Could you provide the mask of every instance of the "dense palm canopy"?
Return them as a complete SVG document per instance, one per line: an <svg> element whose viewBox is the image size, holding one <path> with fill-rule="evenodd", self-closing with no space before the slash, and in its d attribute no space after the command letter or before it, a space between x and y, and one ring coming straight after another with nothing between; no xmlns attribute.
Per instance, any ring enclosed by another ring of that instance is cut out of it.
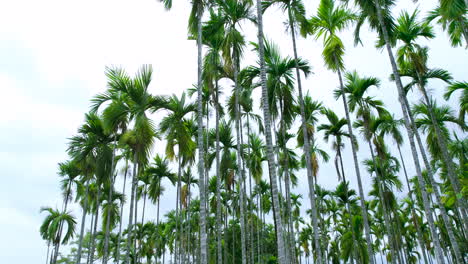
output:
<svg viewBox="0 0 468 264"><path fill-rule="evenodd" d="M422 21L420 11L403 11L394 19L391 9L399 2L391 0L357 0L353 1L321 0L316 10L307 10L301 0L225 0L192 2L188 28L188 38L197 40L198 56L198 80L182 94L155 95L150 90L153 73L152 66L144 65L133 75L118 67L106 68L107 88L91 99L91 106L76 134L68 138L67 161L59 163L58 173L62 195L61 209L42 208L41 213L47 213L39 234L47 242L47 263L148 263L239 263L246 264L275 263L286 264L309 263L390 263L397 264L464 263L468 254L466 199L468 195L466 122L468 85L464 80L455 81L450 71L429 67L429 48L435 35L434 24L440 24L447 30L452 46L462 45L467 36L466 0L444 0ZM385 89L382 80L345 67L346 43L339 36L354 27L355 45L361 42L360 34L365 23L378 33L376 47L387 48L392 68L390 78L397 86L402 113L396 112L385 105L376 88ZM322 55L326 68L336 74L336 90L326 92L343 101L344 113L321 101L314 89L302 86L301 78L311 78L313 63L298 55L296 31L322 44ZM263 35L263 19L275 5L287 15L287 34L292 40L294 56L289 56L272 40ZM336 175L319 174L320 169L329 161L331 155ZM258 38L251 42L244 30L247 25L258 29ZM259 59L248 65L244 57L249 46ZM441 83L447 90L430 93L434 81ZM323 177L337 184L327 189L319 183ZM73 203L81 214L81 220L76 219L70 209ZM159 0L167 11L172 8L172 0ZM308 196L298 193L307 180ZM407 140L412 153L402 151ZM419 100L413 96L417 90L424 98ZM163 94L164 87L156 87L157 94ZM172 198L170 205L161 201L167 197ZM448 103L437 97L442 92ZM352 160L354 168L344 166ZM405 126L408 137L401 132Z"/></svg>

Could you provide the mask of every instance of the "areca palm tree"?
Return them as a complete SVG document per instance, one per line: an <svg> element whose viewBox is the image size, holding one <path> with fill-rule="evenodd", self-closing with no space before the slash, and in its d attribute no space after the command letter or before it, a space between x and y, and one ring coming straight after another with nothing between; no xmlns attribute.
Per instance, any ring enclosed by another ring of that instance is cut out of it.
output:
<svg viewBox="0 0 468 264"><path fill-rule="evenodd" d="M194 154L196 143L193 141L189 126L191 125L190 121L187 116L187 115L196 111L196 105L192 103L187 103L185 93L183 93L180 98L173 94L167 101L163 108L168 111L168 115L164 117L159 125L159 129L162 134L166 136L167 143L165 152L167 157L171 160L177 159L178 166L177 179L176 213L178 219L180 207L181 181L183 166L187 164L190 160L194 159ZM176 262L178 259L178 247L176 247ZM179 223L176 223L176 228L179 232ZM175 148L176 144L178 149L176 154Z"/></svg>
<svg viewBox="0 0 468 264"><path fill-rule="evenodd" d="M130 250L132 238L132 228L134 217L135 195L138 177L143 170L148 161L148 156L154 141L156 134L156 130L152 122L147 116L149 112L154 112L160 109L165 103L165 99L160 97L149 94L148 89L152 76L152 67L147 65L141 68L134 78L132 78L122 70L117 68L108 68L106 74L109 80L109 90L95 98L93 108L96 109L105 102L113 100L116 94L121 94L126 100L113 101L115 104L107 110L108 122L110 127L117 123L121 122L123 118L134 121L133 129L125 132L121 140L130 147L133 153L133 167L129 221L128 225L129 235L127 242L127 254L125 263L130 263Z"/></svg>
<svg viewBox="0 0 468 264"><path fill-rule="evenodd" d="M263 114L263 119L265 123L265 135L267 148L266 153L272 193L273 207L278 207L279 204L279 200L275 168L276 166L273 146L272 133L272 121L268 96L265 60L264 46L263 17L261 4L261 0L257 0L256 3L257 12L256 13L257 17L258 41L258 50L260 69L260 81L262 89L262 98L261 98ZM278 208L275 208L274 217L277 228L278 226L276 240L277 240L278 260L279 264L284 264L288 262L285 255L285 246L283 234L282 220Z"/></svg>
<svg viewBox="0 0 468 264"><path fill-rule="evenodd" d="M459 109L460 107L459 114L459 120L464 123L465 121L465 116L468 112L468 82L454 82L447 87L447 91L444 95L444 97L447 101L456 90L460 90L462 91L462 95L460 96L459 103Z"/></svg>
<svg viewBox="0 0 468 264"><path fill-rule="evenodd" d="M73 238L75 231L76 221L74 217L68 212L64 211L62 212L56 209L48 207L41 208L41 212L47 212L48 214L44 220L40 228L40 233L43 239L44 239L51 243L55 248L55 252L52 252L53 256L50 257L51 264L55 264L57 262L57 258L59 254L59 248L60 244L64 244ZM62 228L66 228L65 234L62 238Z"/></svg>
<svg viewBox="0 0 468 264"><path fill-rule="evenodd" d="M468 6L467 0L441 0L439 5L437 7L430 11L425 20L428 22L432 22L436 19L436 23L441 25L443 30L447 32L449 36L450 42L453 47L462 46L464 41L467 46L468 44L468 20L466 14L466 9Z"/></svg>
<svg viewBox="0 0 468 264"><path fill-rule="evenodd" d="M379 160L380 161L385 159L377 159L371 141L377 142L379 141L375 139L376 127L377 122L373 116L375 112L381 115L386 115L387 111L384 107L381 101L367 95L368 90L372 87L379 87L380 83L378 79L371 77L361 77L355 72L345 74L346 82L345 89L335 92L335 96L341 96L344 91L349 101L350 111L356 112L356 116L360 119L354 124L363 128L362 130L364 137L368 144L371 155L373 161ZM394 256L396 251L393 242L397 240L393 238L394 233L391 228L389 216L385 207L384 201L385 197L381 187L378 187L378 196L382 203L384 208L383 212L386 230L386 232L390 241L391 249ZM382 184L380 171L376 170L376 177L375 179L378 186ZM395 257L391 260L394 261Z"/></svg>
<svg viewBox="0 0 468 264"><path fill-rule="evenodd" d="M99 213L99 204L101 192L100 186L107 181L111 172L112 158L112 149L109 144L114 140L105 130L103 120L99 115L92 113L85 114L85 122L78 130L78 135L74 136L70 139L68 150L69 155L76 161L81 170L82 180L85 185L85 192L82 196L84 197L82 221L78 249L77 257L76 261L79 262L81 258L81 249L82 245L81 240L83 239L86 215L91 207L97 220ZM89 201L89 191L91 180L98 188L97 195L93 197L93 201ZM91 249L90 253L94 253L94 237L97 226L97 221L95 221L91 238ZM89 206L94 204L95 206Z"/></svg>
<svg viewBox="0 0 468 264"><path fill-rule="evenodd" d="M428 196L424 181L414 138L415 136L421 151L424 151L421 141L413 120L411 112L408 110L409 104L405 96L405 92L403 86L394 54L392 50L392 46L395 42L394 30L395 26L393 19L389 11L391 7L395 4L393 0L387 0L383 1L375 0L370 1L362 0L355 0L356 4L361 10L360 20L358 24L358 28L368 19L371 28L379 33L379 45L384 46L388 54L393 73L405 124L411 149L413 159L419 183L421 186L422 195L426 216L427 216L431 233L434 239L435 247L437 258L440 263L445 263L439 240L438 240L433 218L431 212ZM423 158L426 168L429 169L428 162L426 162L423 154Z"/></svg>
<svg viewBox="0 0 468 264"><path fill-rule="evenodd" d="M413 189L410 185L408 174L403 156L401 150L401 146L403 143L403 138L400 132L399 127L403 125L403 120L394 118L391 114L380 115L376 129L379 133L379 137L383 138L386 135L390 135L397 147L399 154L401 164L404 172L409 199L410 205L414 204L413 195ZM429 264L427 255L424 246L423 234L421 228L417 220L417 216L415 212L415 207L411 206L411 212L414 224L417 232L419 245L423 254L424 262Z"/></svg>
<svg viewBox="0 0 468 264"><path fill-rule="evenodd" d="M315 246L319 251L318 262L322 263L321 247L318 235L317 210L315 206L315 200L313 176L313 170L311 162L311 147L309 143L309 137L306 122L306 117L302 85L301 77L299 69L299 65L296 41L296 32L295 28L297 23L303 22L305 19L305 10L301 0L277 0L273 1L265 1L263 8L265 9L275 4L279 4L288 15L289 28L291 35L294 56L296 69L296 76L298 88L298 98L301 117L304 142L304 148L309 189L310 203L311 205L313 226L316 231L314 238Z"/></svg>
<svg viewBox="0 0 468 264"><path fill-rule="evenodd" d="M235 121L237 144L237 159L238 173L237 177L240 185L240 219L241 229L242 263L247 263L246 244L245 215L245 195L243 190L245 175L242 158L241 125L240 92L241 88L239 84L238 74L239 72L240 58L242 57L245 40L239 29L242 22L247 20L254 21L254 19L251 8L253 4L249 1L237 0L229 0L225 1L217 1L217 5L224 18L223 25L225 35L222 48L223 57L227 66L231 69L234 84L235 104Z"/></svg>
<svg viewBox="0 0 468 264"><path fill-rule="evenodd" d="M318 9L317 15L311 18L303 27L303 33L315 35L317 39L323 35L324 41L324 48L322 53L326 66L332 71L337 72L340 86L340 90L344 93L344 87L342 77L342 72L345 68L343 58L345 48L341 40L337 34L345 28L356 19L356 15L343 7L335 7L332 0L322 0ZM373 264L373 254L371 246L371 241L369 224L367 212L365 207L365 203L361 177L357 155L357 146L355 143L352 127L352 122L349 113L347 99L343 96L342 98L346 116L348 131L350 137L355 171L358 182L359 195L361 200L362 218L363 219L368 251L368 255L370 258L370 263Z"/></svg>
<svg viewBox="0 0 468 264"><path fill-rule="evenodd" d="M455 192L460 192L461 188L459 180L454 169L454 164L448 152L447 145L447 140L441 128L437 122L430 98L425 87L427 78L423 78L429 70L427 66L427 48L419 45L417 41L420 37L430 38L434 37L432 27L423 22L417 21L417 13L415 10L411 15L405 12L398 18L398 23L396 29L396 36L402 43L397 52L397 60L401 69L410 68L414 69L416 82L423 95L424 101L427 108L430 119L434 128L436 143L441 154L440 157L445 163L451 185ZM468 222L466 212L466 202L462 199L458 199L458 205L462 211L463 219L466 229L468 226ZM450 75L446 74L448 77L441 79L447 82L451 80Z"/></svg>
<svg viewBox="0 0 468 264"><path fill-rule="evenodd" d="M204 0L193 0L191 11L189 18L189 31L192 36L196 36L197 46L197 86L196 84L197 92L197 119L198 133L197 137L198 159L198 171L200 179L200 183L199 187L200 193L201 210L200 215L200 231L201 235L200 250L201 250L200 259L200 263L207 263L207 239L206 226L207 222L206 209L205 205L206 201L205 183L204 179L205 175L204 170L205 169L204 162L203 129L203 118L202 114L203 110L202 90L203 84L202 71L202 58L203 34L202 25L203 13L209 4L210 3ZM170 9L172 6L172 0L158 0L163 3L166 9Z"/></svg>

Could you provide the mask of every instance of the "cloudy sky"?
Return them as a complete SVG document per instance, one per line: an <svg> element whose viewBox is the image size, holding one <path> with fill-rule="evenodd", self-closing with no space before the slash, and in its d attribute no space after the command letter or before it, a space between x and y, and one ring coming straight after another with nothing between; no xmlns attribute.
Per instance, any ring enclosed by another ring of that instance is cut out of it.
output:
<svg viewBox="0 0 468 264"><path fill-rule="evenodd" d="M194 41L187 40L186 28L189 11L189 1L175 1L173 10L167 13L156 0L85 0L79 1L45 0L39 1L27 0L1 1L0 3L0 89L1 93L0 114L0 162L1 166L0 203L0 263L37 263L45 260L46 244L41 240L38 230L44 216L39 213L40 206L60 207L61 202L57 172L57 163L67 160L66 149L67 139L75 133L89 107L89 100L95 94L106 89L105 65L119 65L132 73L143 63L153 64L154 76L150 91L155 94L180 94L196 81L196 47ZM357 70L364 75L379 77L382 81L381 89L372 92L400 117L400 111L394 85L388 81L390 70L387 54L374 49L375 34L364 29L362 33L363 46L353 47L351 31L341 34L348 51L345 60L348 70ZM308 60L314 72L304 83L304 87L315 99L320 100L343 116L342 105L332 97L331 92L337 85L337 76L325 69L320 55L323 42L310 39L299 39L298 49L300 56ZM446 34L436 26L437 38L421 43L430 44L430 65L450 71L456 80L466 80L468 55L466 49L450 47ZM285 16L278 10L270 10L265 16L265 26L266 36L280 46L283 55L292 55L290 40L284 29ZM319 183L331 189L336 183L335 172L332 163L321 166ZM163 212L173 207L175 194L169 187L162 203ZM395 16L403 9L412 11L418 6L407 0L400 0L394 11ZM435 6L437 0L427 0L420 4L421 16ZM254 63L257 58L248 46L245 53L243 66ZM354 187L356 181L350 159L345 159L346 172ZM255 28L246 23L243 28L249 41L256 41ZM440 98L444 87L441 82L430 83L431 92ZM305 0L308 15L314 14L318 1ZM293 191L307 197L307 190L298 186ZM153 153L163 153L164 145L158 142ZM80 219L81 211L76 207L71 207L75 216ZM148 218L155 218L154 208L149 207ZM367 157L364 146L359 153L359 157ZM325 142L319 142L324 149L330 149ZM418 100L420 94L414 93L411 99ZM408 163L410 174L414 173L413 166ZM369 182L369 175L363 174L364 181ZM299 186L306 186L302 176ZM347 146L344 156L350 154ZM446 103L455 104L455 100Z"/></svg>

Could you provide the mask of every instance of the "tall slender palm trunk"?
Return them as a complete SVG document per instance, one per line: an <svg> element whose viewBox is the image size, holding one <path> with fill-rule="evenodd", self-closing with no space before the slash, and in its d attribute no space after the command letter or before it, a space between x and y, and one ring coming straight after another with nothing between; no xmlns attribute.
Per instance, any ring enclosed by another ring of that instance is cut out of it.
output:
<svg viewBox="0 0 468 264"><path fill-rule="evenodd" d="M110 235L110 219L111 211L110 209L108 215L107 213L106 222L105 238L104 247L102 260L102 264L107 264L108 258L109 237ZM113 146L112 160L111 162L110 179L109 177L110 183L108 197L108 202L111 207L112 205L112 200L114 184L114 177L115 157L116 147L117 143L115 142ZM116 140L116 137L113 139Z"/></svg>
<svg viewBox="0 0 468 264"><path fill-rule="evenodd" d="M94 222L96 218L96 216L95 215L91 213L91 217L90 230L90 237L94 236L93 235L93 230ZM88 248L87 257L86 263L89 264L90 262L90 252L91 254L90 247L90 243L91 243L89 240L88 244Z"/></svg>
<svg viewBox="0 0 468 264"><path fill-rule="evenodd" d="M381 201L382 211L384 218L385 227L390 246L391 253L393 257L391 259L392 264L396 264L396 260L395 256L397 256L396 251L397 253L396 244L396 240L394 237L395 233L393 231L392 224L388 214L389 214L389 209L387 207L383 193L383 188L384 186L382 180L381 175L378 171L377 166L375 154L371 143L370 139L366 139L370 150L372 161L374 165L376 178L378 187L378 193L380 201ZM367 123L366 124L366 130L369 130Z"/></svg>
<svg viewBox="0 0 468 264"><path fill-rule="evenodd" d="M203 10L200 6L198 11L197 34L197 48L198 62L197 99L197 113L198 132L197 130L198 138L197 142L198 146L198 165L199 181L200 203L200 264L208 264L207 237L207 231L206 226L207 222L206 207L206 197L204 175L204 157L203 134L203 118L202 114L203 112L202 89L202 20Z"/></svg>
<svg viewBox="0 0 468 264"><path fill-rule="evenodd" d="M181 237L181 230L180 232L181 226L180 215L182 210L181 205L181 176L182 172L181 155L180 148L179 146L178 155L178 168L176 194L176 227L175 236L177 236L177 239L174 239L174 255L175 263L180 263L179 254L181 246L180 247Z"/></svg>
<svg viewBox="0 0 468 264"><path fill-rule="evenodd" d="M271 115L269 110L268 93L266 85L266 79L265 62L264 51L263 21L261 4L261 0L257 0L257 21L259 53L260 67L260 75L262 90L262 103L265 127L265 133L267 149L268 168L269 172L272 195L274 214L274 220L277 234L276 235L278 255L278 264L286 264L291 261L285 258L284 231L281 216L279 210L279 201L277 185L277 181L275 167L276 163L275 162L271 131Z"/></svg>
<svg viewBox="0 0 468 264"><path fill-rule="evenodd" d="M215 107L215 122L216 144L216 203L216 227L217 233L216 231L217 243L217 263L223 264L222 258L221 229L221 198L220 194L221 190L221 179L220 156L220 146L219 123L220 119L219 98L219 92L218 79L215 82L215 91L214 95Z"/></svg>
<svg viewBox="0 0 468 264"><path fill-rule="evenodd" d="M414 223L417 233L417 237L419 246L421 249L424 261L425 264L429 264L428 262L428 258L424 247L423 236L421 229L421 228L417 219L414 207L415 203L414 199L413 198L413 193L412 189L410 185L405 163L402 155L400 146L398 143L397 146L400 158L404 173L407 187L408 189L408 195L411 202L411 212L413 220L413 225Z"/></svg>
<svg viewBox="0 0 468 264"><path fill-rule="evenodd" d="M130 264L130 255L132 247L133 231L133 225L134 215L133 217L134 211L135 197L137 181L138 176L137 175L137 166L138 168L137 160L137 156L135 152L134 157L134 164L131 183L131 197L130 202L129 217L129 221L127 229L127 249L125 261L125 264Z"/></svg>
<svg viewBox="0 0 468 264"><path fill-rule="evenodd" d="M88 202L89 184L89 180L86 180L85 201L84 201L82 217L81 222L80 235L78 241L78 248L76 257L75 264L80 264L81 260L82 250L83 245L82 245L84 234L86 219L87 212L88 208Z"/></svg>
<svg viewBox="0 0 468 264"><path fill-rule="evenodd" d="M411 112L406 96L403 98L409 118L411 126L415 132L414 134L420 150L422 158L428 173L429 182L432 187L435 196L439 211L441 215L447 231L448 235L450 239L450 244L452 245L455 256L458 263L465 263L463 258L456 238L454 232L451 220L449 218L444 205L442 201L441 192L439 184L435 181L434 176L434 172L432 167L429 162L419 133L415 124L414 118Z"/></svg>
<svg viewBox="0 0 468 264"><path fill-rule="evenodd" d="M91 264L95 263L94 262L95 253L94 255L95 250L95 247L96 243L95 243L97 231L97 226L99 218L100 199L101 193L101 188L98 187L100 186L97 186L98 190L96 201L95 221L94 222L93 233L92 231L91 238L90 261L89 263Z"/></svg>
<svg viewBox="0 0 468 264"><path fill-rule="evenodd" d="M289 162L289 157L287 148L286 143L287 143L286 138L286 128L284 120L284 112L282 100L280 100L281 118L281 124L280 128L284 143L283 149L285 161L285 165L283 169L284 171L285 190L286 208L286 213L285 211L287 225L288 227L288 234L290 235L285 238L288 243L288 247L287 249L288 257L291 261L292 264L295 264L295 260L294 253L295 244L294 235L292 229L291 206L290 185Z"/></svg>
<svg viewBox="0 0 468 264"><path fill-rule="evenodd" d="M241 234L241 254L242 264L247 264L246 244L245 223L244 189L243 186L244 178L243 161L241 137L240 110L239 98L240 96L240 88L238 84L238 64L239 64L237 56L235 49L233 53L234 55L234 78L235 100L235 117L236 121L235 128L236 126L237 158L237 178L240 186L239 191L240 222Z"/></svg>
<svg viewBox="0 0 468 264"><path fill-rule="evenodd" d="M118 252L116 261L118 263L120 263L120 246L122 231L123 207L124 203L122 202L121 201L120 208L120 213L119 220L120 218L119 225L119 231L118 235L116 248L116 252ZM125 194L126 181L128 169L128 160L126 160L125 170L124 175L124 181L122 193L124 196Z"/></svg>
<svg viewBox="0 0 468 264"><path fill-rule="evenodd" d="M346 190L345 199L346 199L346 203L345 205L348 212L350 218L349 227L351 231L353 242L354 245L358 245L355 232L353 227L352 224L353 214L350 205L349 199L348 190ZM339 146L338 145L337 154L338 152L338 157L340 161L341 170L342 182L346 184L347 182L346 175L344 171L344 168L342 158L342 154ZM353 246L353 254L355 258L359 261L358 256L360 259L360 257L357 251L357 246ZM351 258L351 263L354 264L354 260L355 259Z"/></svg>
<svg viewBox="0 0 468 264"><path fill-rule="evenodd" d="M380 4L377 0L373 0L376 7L377 14L382 33L384 38L385 44L395 79L396 86L398 91L399 99L403 114L405 123L405 127L407 131L413 158L417 174L419 184L420 184L424 207L427 219L431 232L438 262L441 264L445 263L440 243L434 222L426 188L425 182L423 178L416 147L414 140L415 130L411 125L408 115L403 87L394 56L391 47L388 32L383 19L382 12Z"/></svg>
<svg viewBox="0 0 468 264"><path fill-rule="evenodd" d="M299 96L299 101L303 134L304 140L304 148L308 181L309 193L312 215L312 222L314 230L314 239L315 247L317 251L317 262L320 264L325 263L322 256L322 247L320 243L319 234L319 230L317 218L317 213L315 197L315 187L314 185L311 161L310 145L305 116L305 110L302 87L301 78L299 70L298 61L298 55L296 41L295 32L293 24L293 19L290 7L288 7L289 26L290 26L294 55Z"/></svg>
<svg viewBox="0 0 468 264"><path fill-rule="evenodd" d="M340 88L342 95L343 104L344 106L347 123L348 132L350 136L350 140L356 176L358 183L359 196L360 198L362 214L364 225L365 234L367 245L367 249L369 257L369 263L374 264L374 263L371 234L366 206L365 202L365 198L363 189L357 154L356 143L355 145L353 130L351 124L351 120L348 107L347 100L345 94L343 82L340 69L338 72L339 80L340 84Z"/></svg>
<svg viewBox="0 0 468 264"><path fill-rule="evenodd" d="M459 180L457 175L454 169L456 167L451 158L449 154L447 145L447 141L445 137L442 133L441 129L435 117L433 108L430 99L423 83L421 77L419 73L417 73L417 77L420 89L422 92L425 101L428 108L431 121L436 133L437 142L440 148L442 156L448 176L450 182L453 189L457 194L462 193ZM462 196L456 195L457 203L462 215L462 220L465 230L468 230L468 222L466 210L467 210L466 200Z"/></svg>
<svg viewBox="0 0 468 264"><path fill-rule="evenodd" d="M55 250L52 252L54 257L52 258L53 263L56 263L59 252L61 236L62 236L63 226L64 222L62 221L61 220L58 230L57 235L55 239L55 241L59 241L58 242L55 247ZM71 180L70 180L67 186L66 192L66 196L64 200L63 208L63 212L64 214L67 210L68 202L70 197L71 187Z"/></svg>
<svg viewBox="0 0 468 264"><path fill-rule="evenodd" d="M249 209L250 222L249 220L250 226L249 234L250 240L249 246L250 250L250 262L248 262L254 264L254 253L255 249L254 244L254 229L253 214L253 210L252 206L253 202L252 189L252 172L249 168L249 176L248 174L249 180L249 200L250 198L249 206L248 211ZM247 115L247 146L251 146L250 135L250 126L249 115ZM248 149L248 154L246 155L250 155L250 149Z"/></svg>

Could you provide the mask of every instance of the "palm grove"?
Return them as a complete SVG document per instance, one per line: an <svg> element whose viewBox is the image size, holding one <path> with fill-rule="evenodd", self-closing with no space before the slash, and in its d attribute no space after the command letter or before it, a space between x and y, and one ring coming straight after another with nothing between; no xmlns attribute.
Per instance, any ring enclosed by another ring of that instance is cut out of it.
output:
<svg viewBox="0 0 468 264"><path fill-rule="evenodd" d="M250 1L246 0L192 0L188 28L189 38L197 42L198 62L198 81L180 96L162 96L149 93L148 88L152 79L152 66L145 65L133 76L121 68L106 68L107 90L91 98L91 107L77 133L69 139L68 149L69 159L58 165L63 201L62 208L41 207L45 218L39 232L47 245L47 263L247 263L425 263L466 263L468 253L467 240L468 220L467 203L468 187L466 175L468 142L464 136L468 94L468 82L453 79L449 71L429 65L428 48L420 43L435 37L434 27L441 27L454 47L468 45L467 1L463 0L442 0L428 15L410 9L394 16L390 11L397 1L389 0L320 0L317 10L306 10L301 0ZM358 71L347 68L343 57L347 46L361 44L360 31L365 24L378 39L376 47L386 53L392 70L388 75L396 90L401 111L391 112L371 91L379 88L381 80ZM336 90L330 91L345 111L343 118L314 97L314 87L303 88L301 80L311 75L311 66L296 47L297 38L309 38L322 44L322 56L326 67L336 75ZM263 35L263 18L273 6L285 13L288 36L292 44L291 57L281 54L279 47ZM320 165L330 161L336 170L336 188L328 190L316 184ZM445 100L457 97L458 105L447 106L443 99L431 96L429 82L435 80L445 84ZM167 188L176 188L176 197L171 211L160 216L160 200ZM245 49L252 49L259 56L255 65L242 65ZM258 39L247 40L241 26L247 23L255 25ZM305 197L294 192L300 177L306 177L309 195ZM354 30L355 43L345 43L339 38L344 30ZM70 203L77 203L82 210L78 217L70 213ZM358 148L369 149L369 157L357 157ZM164 156L152 153L153 147L164 148ZM166 9L171 10L172 0L160 0ZM332 154L320 149L323 144L331 144ZM353 160L353 167L345 169L343 159ZM401 153L403 143L410 147L411 153ZM156 121L149 117L157 111L162 117ZM353 157L345 157L344 148L350 148ZM370 175L371 182L361 182L362 175ZM363 184L371 186L369 193L364 193ZM354 180L357 184L357 191L349 186ZM156 210L145 210L152 204Z"/></svg>

